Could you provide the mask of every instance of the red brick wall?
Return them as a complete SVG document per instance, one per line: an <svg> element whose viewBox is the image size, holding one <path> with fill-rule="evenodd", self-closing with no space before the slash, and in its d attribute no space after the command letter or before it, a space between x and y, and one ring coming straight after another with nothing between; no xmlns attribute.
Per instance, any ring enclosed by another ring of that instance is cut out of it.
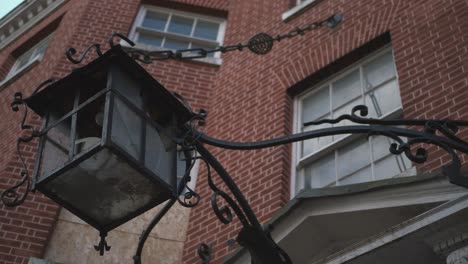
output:
<svg viewBox="0 0 468 264"><path fill-rule="evenodd" d="M251 36L261 31L275 35L326 17L336 12L344 14L344 22L333 30L323 28L302 37L277 43L270 54L257 56L247 51L240 53L235 52L223 55L224 62L215 81L213 95L210 100L211 110L208 117L208 134L220 138L239 141L254 141L292 133L292 99L288 95L287 90L321 69L386 32L390 32L400 84L404 115L408 118L443 118L468 119L467 107L468 83L468 2L460 0L448 1L392 1L370 0L351 1L323 0L287 22L281 21L281 14L288 9L288 1L233 1L229 7L229 17L225 43L235 43L246 40ZM247 152L210 148L237 182L260 220L265 223L289 198L290 158L290 145L266 150ZM216 264L230 251L226 243L228 239L235 239L240 225L236 219L234 225L225 226L217 220L209 206L210 193L206 181L206 174L203 169L196 187L204 199L196 210L192 210L184 258L184 263L198 263L196 249L201 242L213 244ZM429 171L448 161L447 153L431 146L430 161L418 170ZM460 133L467 138L466 130Z"/></svg>
<svg viewBox="0 0 468 264"><path fill-rule="evenodd" d="M344 22L334 30L323 28L301 37L276 43L272 52L260 57L247 51L224 54L222 67L193 62L168 61L155 63L146 67L163 85L182 94L195 109L204 108L209 110L207 133L212 136L235 141L253 141L292 133L293 99L286 91L314 73L386 32L390 33L398 72L405 117L411 118L446 118L467 119L468 49L468 2L461 0L444 1L432 0L361 0L357 1L323 0L287 22L281 21L281 14L289 8L290 0L209 1L203 0L156 1L150 0L142 2L187 9L191 5L197 6L193 10L228 16L225 44L245 42L253 35L262 31L273 35L287 32L297 26L302 26L340 11L344 16ZM106 49L108 36L113 32L128 33L141 3L135 0L104 1L72 0L0 52L0 76L4 76L11 64L11 54L49 24L62 17L42 62L0 91L0 136L0 189L3 190L17 181L20 169L14 150L14 143L18 133L20 114L13 114L9 108L14 91L22 91L26 95L43 80L52 77L62 77L76 66L68 62L63 54L66 48L74 47L80 52L93 43L99 43ZM290 145L263 150L246 152L210 148L231 173L261 222L265 222L289 200L289 183L291 167L291 152ZM24 206L8 209L2 206L0 210L0 263L26 263L29 256L41 257L54 223L58 207L40 194L30 195ZM204 200L192 212L183 263L200 263L195 250L201 242L214 244L215 263L228 254L227 239L235 239L240 226L239 222L224 227L215 217L208 203L211 194L206 181L206 170L202 168L198 177L197 190ZM420 170L430 170L447 161L447 155L439 150L435 150L429 162ZM28 165L31 170L35 145L25 146L28 157ZM462 135L468 136L468 132L462 130Z"/></svg>
<svg viewBox="0 0 468 264"><path fill-rule="evenodd" d="M19 129L21 114L11 112L10 105L14 93L18 91L23 92L24 96L28 96L39 83L51 77L60 78L79 66L69 63L63 52L70 47L74 47L80 53L91 44L98 43L102 45L103 50L109 49L107 42L109 36L114 32L128 34L140 5L139 1L131 0L114 1L109 0L103 1L76 0L70 1L29 31L0 51L0 76L4 77L14 61L11 54L20 47L33 41L41 30L60 18L60 23L57 27L42 61L20 76L1 90L0 119L0 131L2 138L0 142L0 192L19 182L21 166L15 153L15 144ZM39 193L29 194L25 204L15 208L10 208L0 205L0 263L27 263L30 256L38 257L42 256L55 223L59 207L54 203ZM193 62L184 62L169 61L156 63L146 67L166 88L176 91L188 99L195 109L208 108L208 98L211 92L212 82L218 70L217 66ZM37 144L33 143L23 147L30 173L32 172ZM37 117L33 117L31 122L39 127L40 121ZM211 11L214 7L226 5L218 1L218 5L207 4ZM83 64L96 57L95 54L90 54Z"/></svg>

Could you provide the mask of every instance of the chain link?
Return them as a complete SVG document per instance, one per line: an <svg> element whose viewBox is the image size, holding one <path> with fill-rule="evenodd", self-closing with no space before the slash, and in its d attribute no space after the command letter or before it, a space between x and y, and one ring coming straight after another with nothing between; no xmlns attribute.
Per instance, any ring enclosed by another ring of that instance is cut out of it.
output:
<svg viewBox="0 0 468 264"><path fill-rule="evenodd" d="M289 39L304 35L308 32L315 30L320 27L326 25L330 28L336 27L335 26L342 21L342 16L338 14L333 15L320 21L311 23L303 27L298 27L285 34L281 34L273 37L265 33L259 33L254 36L245 44L239 43L234 45L222 46L212 49L206 49L200 48L176 50L146 51L130 48L126 48L126 52L134 59L143 63L148 64L154 61L159 61L172 59L179 60L188 60L204 58L208 57L211 54L220 52L223 53L234 51L242 51L247 48L254 53L261 55L268 53L272 49L274 42L278 42L284 39ZM127 38L121 38L133 46L133 42L129 42Z"/></svg>

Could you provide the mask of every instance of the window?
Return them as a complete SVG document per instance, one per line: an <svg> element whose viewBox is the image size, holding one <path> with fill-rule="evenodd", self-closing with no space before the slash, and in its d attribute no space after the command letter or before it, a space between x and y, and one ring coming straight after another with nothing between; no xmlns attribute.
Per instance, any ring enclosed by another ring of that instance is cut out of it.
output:
<svg viewBox="0 0 468 264"><path fill-rule="evenodd" d="M139 44L176 50L197 48L212 49L221 45L224 35L225 22L222 18L210 17L184 12L163 8L143 6L138 16L131 35L133 40ZM216 56L211 53L209 56Z"/></svg>
<svg viewBox="0 0 468 264"><path fill-rule="evenodd" d="M296 151L296 167L295 188L296 193L303 188L321 188L376 180L393 177L402 173L411 168L411 163L404 155L396 156L389 152L389 146L393 142L389 139L381 136L366 137L353 135L339 135L308 140L295 145ZM350 114L353 107L362 104L368 105L369 111L369 117L378 118L398 117L401 113L401 102L397 77L391 49L386 49L366 59L343 73L336 76L309 92L300 96L296 100L296 114L295 119L297 124L296 131L300 132L333 126L328 124L317 126L304 126L303 123L329 118L336 118L344 114ZM334 126L351 125L351 121L343 121Z"/></svg>
<svg viewBox="0 0 468 264"><path fill-rule="evenodd" d="M15 62L6 77L5 80L7 80L11 78L19 73L28 67L28 66L42 58L48 45L48 42L51 36L47 36L49 37L44 38L30 49L22 54L23 55L18 56Z"/></svg>
<svg viewBox="0 0 468 264"><path fill-rule="evenodd" d="M294 16L300 12L305 8L317 2L317 0L294 0L294 3L293 1L294 6L293 7L282 14L282 20L287 20Z"/></svg>

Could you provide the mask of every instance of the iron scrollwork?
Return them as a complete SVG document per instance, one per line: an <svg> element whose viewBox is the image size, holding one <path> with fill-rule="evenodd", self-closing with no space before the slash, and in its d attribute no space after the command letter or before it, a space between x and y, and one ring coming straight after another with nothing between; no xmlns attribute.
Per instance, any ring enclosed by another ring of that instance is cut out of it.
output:
<svg viewBox="0 0 468 264"><path fill-rule="evenodd" d="M456 135L459 128L468 126L468 121L412 119L394 119L386 120L367 118L368 108L362 104L354 107L351 114L338 117L334 119L327 119L305 123L304 125L336 124L344 120L348 120L361 125L341 126L310 131L264 141L254 142L233 142L212 138L200 132L195 131L193 136L198 139L195 144L197 150L207 164L208 182L213 192L211 203L213 210L220 221L225 224L232 222L232 214L230 207L243 225L236 241L250 251L253 263L290 263L289 257L273 240L268 232L261 228L241 192L235 186L231 189L233 183L230 177L213 155L204 148L203 143L225 149L244 150L251 150L272 147L319 137L347 134L361 134L367 136L383 136L391 139L395 142L390 144L389 152L395 155L405 154L412 162L422 163L428 160L428 150L420 145L424 143L437 146L446 151L451 158L451 162L442 167L442 173L449 178L451 183L468 188L468 176L461 173L461 161L455 150L468 154L468 144ZM214 185L211 175L210 166L216 170L235 198L231 197ZM216 201L217 196L222 197L229 207L225 206L220 207ZM421 131L400 127L400 126L423 127Z"/></svg>
<svg viewBox="0 0 468 264"><path fill-rule="evenodd" d="M16 142L16 151L22 167L22 169L20 173L21 179L17 184L2 192L0 197L3 204L8 207L14 207L23 203L31 190L31 180L24 156L21 150L21 145L24 144L29 143L36 138L41 136L41 132L37 130L31 125L26 123L28 115L28 108L25 104L25 100L21 92L14 93L14 99L10 106L13 112L18 112L22 106L23 110L23 115L21 121L20 128L23 132L21 136L19 136ZM32 95L36 94L41 89L47 85L55 81L54 79L48 79L40 84L33 92ZM24 186L25 188L23 194L19 194L19 189Z"/></svg>
<svg viewBox="0 0 468 264"><path fill-rule="evenodd" d="M461 161L455 150L468 154L468 143L456 135L460 127L468 127L468 121L444 120L373 119L368 117L368 108L362 105L356 106L349 115L343 115L334 119L326 119L304 123L304 127L325 124L335 124L347 120L359 125L339 126L315 130L258 142L232 142L210 137L202 132L207 115L206 111L194 112L182 96L174 94L192 113L193 118L187 123L181 134L176 137L169 135L180 147L185 157L186 169L177 190L179 196L168 201L149 224L140 237L134 260L134 264L140 264L144 244L153 228L176 202L186 207L195 207L201 199L200 195L186 185L190 182L190 173L196 161L201 160L207 166L208 184L213 193L210 200L212 209L222 224L231 224L235 215L242 225L236 241L250 252L253 263L286 264L291 263L290 257L272 239L269 228L265 230L258 220L246 199L229 174L218 160L206 149L205 144L226 149L247 150L261 149L326 136L348 134L361 134L367 136L384 136L393 140L389 152L396 155L404 154L415 163L425 162L428 158L428 151L421 144L435 145L445 150L451 156L451 162L442 167L442 172L455 184L468 188L468 177L461 173ZM205 58L210 54L217 52L223 53L248 49L253 53L261 55L269 53L276 42L296 37L326 25L331 29L343 20L341 15L335 14L323 20L292 30L286 34L271 36L265 33L256 34L246 44L242 43L210 49L197 49L146 51L130 48L125 50L134 60L144 63L170 59L187 60ZM26 124L27 110L21 93L16 93L11 107L14 112L18 111L20 106L25 107L24 115L21 124L21 129L27 131L27 135L18 138L17 145L18 155L23 167L22 178L18 184L3 192L0 198L6 206L16 206L24 202L30 188L30 179L24 158L21 154L20 147L21 143L28 143L43 133ZM99 57L103 55L99 44L92 44L78 58L74 58L77 51L71 47L66 53L68 60L74 64L80 64L93 48ZM212 248L206 244L201 244L197 252L204 264L211 261ZM118 38L132 46L136 45L125 36L115 32L109 39L109 46L113 48L118 45L114 42ZM94 248L102 254L110 249L105 240L106 234L101 234L101 242ZM218 187L212 177L212 168L229 191L225 191ZM21 196L17 190L26 184L26 191ZM40 85L33 94L52 81L48 80ZM422 127L421 131L398 126Z"/></svg>

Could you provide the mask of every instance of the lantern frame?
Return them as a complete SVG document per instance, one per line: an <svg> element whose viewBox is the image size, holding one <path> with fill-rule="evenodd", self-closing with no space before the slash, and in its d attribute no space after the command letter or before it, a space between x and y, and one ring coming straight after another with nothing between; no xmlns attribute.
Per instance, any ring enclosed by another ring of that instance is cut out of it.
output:
<svg viewBox="0 0 468 264"><path fill-rule="evenodd" d="M104 234L165 201L176 198L178 194L177 187L177 148L165 153L172 156L169 170L173 173L169 177L169 183L164 180L147 166L151 161L145 160L146 149L152 147L147 142L146 134L148 129L152 129L157 132L159 136L176 137L185 123L191 118L191 113L175 96L168 91L138 64L124 52L122 48L118 45L87 65L74 71L62 79L57 81L30 97L24 100L28 107L41 116L43 120L37 158L34 170L32 188L37 189ZM152 196L150 201L143 206L108 224L103 225L91 217L85 212L48 189L48 184L55 180L93 156L106 149L130 166L134 170L146 178L161 191L157 199ZM68 160L62 165L47 173L40 175L40 168L44 153L47 134L50 130L64 122L71 117L72 119L70 130L70 147ZM101 137L98 143L84 151L76 154L75 143L77 136L77 124L76 117L80 111L97 102L99 100L103 100L104 112ZM142 121L140 128L139 142L137 158L132 155L112 138L113 132L112 123L116 122L114 109L117 100L130 110L133 115ZM123 72L140 85L139 89L148 96L147 100L158 99L158 102L147 102L161 107L165 126L152 118L123 94L119 87L117 75ZM74 105L71 111L67 112L57 120L51 122L47 108L51 101L58 100L70 93L66 87L75 89ZM84 102L79 103L80 83L92 81L92 78L86 80L86 76L93 76L97 73L105 73L106 87L98 91ZM171 142L171 147L176 148L176 143Z"/></svg>

